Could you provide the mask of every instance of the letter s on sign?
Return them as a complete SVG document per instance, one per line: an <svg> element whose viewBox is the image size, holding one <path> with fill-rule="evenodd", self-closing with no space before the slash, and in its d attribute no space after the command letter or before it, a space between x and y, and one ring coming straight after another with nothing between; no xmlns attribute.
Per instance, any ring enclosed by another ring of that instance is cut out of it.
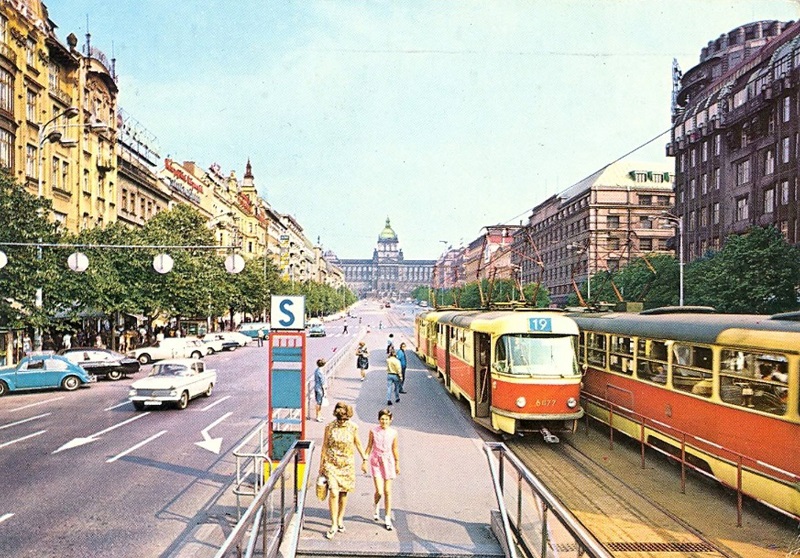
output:
<svg viewBox="0 0 800 558"><path fill-rule="evenodd" d="M284 327L289 327L295 322L295 317L290 308L293 304L293 300L284 300L280 302L279 307L281 311L288 318L279 320L279 324Z"/></svg>

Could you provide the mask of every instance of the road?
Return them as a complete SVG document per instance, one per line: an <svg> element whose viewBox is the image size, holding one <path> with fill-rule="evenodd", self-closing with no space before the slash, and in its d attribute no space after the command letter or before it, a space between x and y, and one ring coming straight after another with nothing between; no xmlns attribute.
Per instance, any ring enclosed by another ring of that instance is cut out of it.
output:
<svg viewBox="0 0 800 558"><path fill-rule="evenodd" d="M207 366L218 370L218 382L211 397L192 400L186 410L158 409L137 413L127 399L129 384L148 373L149 365L134 377L116 382L101 381L71 393L53 390L10 394L0 399L0 471L3 486L0 501L0 557L177 556L200 524L229 522L236 509L227 510L224 517L210 517L212 505L229 490L236 469L232 451L266 416L269 348L252 345L205 358ZM332 354L358 332L358 319L349 319L349 336L342 335L342 321L328 325L328 337L308 339L307 362L309 373L318 357ZM204 429L211 439L222 438L219 454L213 444L202 447Z"/></svg>

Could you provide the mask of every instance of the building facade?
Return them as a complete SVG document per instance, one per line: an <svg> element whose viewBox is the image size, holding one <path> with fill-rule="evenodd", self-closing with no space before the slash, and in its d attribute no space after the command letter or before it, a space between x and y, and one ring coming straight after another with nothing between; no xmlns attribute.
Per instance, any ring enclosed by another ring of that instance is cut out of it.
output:
<svg viewBox="0 0 800 558"><path fill-rule="evenodd" d="M371 259L337 259L338 265L344 274L344 279L348 287L361 298L398 299L408 297L414 288L422 285L427 286L431 285L435 260L405 260L398 238L387 217L384 229L380 233Z"/></svg>
<svg viewBox="0 0 800 558"><path fill-rule="evenodd" d="M796 244L800 239L800 206L798 202L798 164L800 160L800 22L758 21L737 28L709 42L701 51L700 62L683 75L675 65L671 139L666 148L668 155L675 157L676 215L682 218L687 262L700 257L709 250L719 249L729 235L743 233L754 226L775 226L789 243Z"/></svg>
<svg viewBox="0 0 800 558"><path fill-rule="evenodd" d="M675 235L674 230L662 228L661 215L674 207L673 176L667 159L659 163L641 163L622 161L607 166L533 208L526 225L514 231L511 252L511 266L519 276L521 284L540 283L548 289L553 303L560 306L566 304L567 297L590 276L600 271L615 271L641 256L652 253L673 253L667 241Z"/></svg>

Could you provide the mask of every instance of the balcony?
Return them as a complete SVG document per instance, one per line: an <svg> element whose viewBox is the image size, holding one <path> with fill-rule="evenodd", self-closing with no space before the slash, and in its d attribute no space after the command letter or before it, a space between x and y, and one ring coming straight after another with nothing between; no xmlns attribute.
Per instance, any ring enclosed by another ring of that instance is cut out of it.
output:
<svg viewBox="0 0 800 558"><path fill-rule="evenodd" d="M17 56L15 52L6 44L0 41L0 55L16 66Z"/></svg>
<svg viewBox="0 0 800 558"><path fill-rule="evenodd" d="M72 106L72 97L62 89L51 85L48 89L49 94L54 98L61 102L66 106Z"/></svg>
<svg viewBox="0 0 800 558"><path fill-rule="evenodd" d="M98 157L97 162L97 167L99 172L104 173L111 171L115 168L114 159L110 157Z"/></svg>

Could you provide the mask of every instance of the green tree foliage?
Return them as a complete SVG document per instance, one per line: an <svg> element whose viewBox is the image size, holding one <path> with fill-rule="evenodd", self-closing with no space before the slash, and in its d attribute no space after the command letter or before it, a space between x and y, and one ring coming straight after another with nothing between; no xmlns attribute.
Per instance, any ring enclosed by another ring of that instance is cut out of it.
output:
<svg viewBox="0 0 800 558"><path fill-rule="evenodd" d="M441 306L456 306L462 308L482 308L488 303L499 304L525 301L526 305L537 307L547 307L550 303L549 291L543 286L538 288L536 283L525 285L521 294L517 284L509 279L501 279L491 282L484 278L480 283L476 282L468 283L464 286L451 289L435 291L436 297L436 305Z"/></svg>
<svg viewBox="0 0 800 558"><path fill-rule="evenodd" d="M800 282L800 251L786 243L779 231L773 227L751 229L747 234L729 237L721 251L694 262L686 270L686 300L688 304L711 305L721 312L736 313L760 313L767 314L798 309L798 286Z"/></svg>
<svg viewBox="0 0 800 558"><path fill-rule="evenodd" d="M53 292L58 261L46 250L39 251L35 246L11 246L5 245L0 248L6 255L9 263L0 270L0 325L12 328L20 328L24 326L44 327L53 311L53 305L48 303L47 293ZM58 225L47 218L51 209L51 201L33 196L6 171L0 170L0 243L55 243L60 241L61 236ZM43 307L36 307L36 288L43 288Z"/></svg>

